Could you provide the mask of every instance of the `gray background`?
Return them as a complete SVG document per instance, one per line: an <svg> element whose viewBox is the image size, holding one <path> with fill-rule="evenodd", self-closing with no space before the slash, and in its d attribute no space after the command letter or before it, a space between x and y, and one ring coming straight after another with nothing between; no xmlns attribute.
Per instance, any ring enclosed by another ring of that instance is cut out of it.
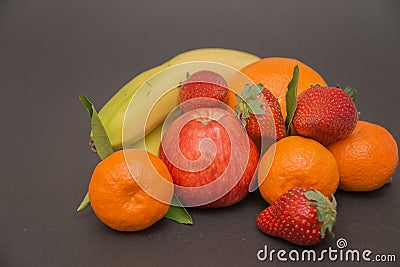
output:
<svg viewBox="0 0 400 267"><path fill-rule="evenodd" d="M89 266L206 265L270 265L278 263L257 262L256 252L266 244L270 249L297 248L283 241L263 235L256 228L255 217L266 205L257 192L235 207L216 210L190 210L194 220L194 226L185 226L165 219L145 231L134 233L119 233L108 228L97 219L90 208L78 214L75 210L85 193L93 169L99 160L87 147L89 123L87 114L78 99L78 94L83 91L95 104L98 109L125 83L140 72L158 64L183 51L203 47L224 47L243 50L265 57L274 56L295 57L317 69L331 85L352 85L360 90L357 106L362 113L361 119L379 123L389 129L396 139L400 140L399 122L400 20L400 1L177 1L73 1L38 0L34 1L0 0L0 127L1 131L0 206L0 266ZM339 211L335 228L336 238L324 240L316 249L336 248L336 239L342 237L347 239L350 248L370 249L376 253L394 253L400 261L399 243L400 195L399 170L391 184L372 193L355 193L337 192Z"/></svg>

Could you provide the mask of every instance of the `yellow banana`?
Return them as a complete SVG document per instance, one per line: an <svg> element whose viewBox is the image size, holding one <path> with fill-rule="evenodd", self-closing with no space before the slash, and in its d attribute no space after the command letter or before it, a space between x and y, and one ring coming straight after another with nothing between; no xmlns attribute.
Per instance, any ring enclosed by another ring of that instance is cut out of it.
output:
<svg viewBox="0 0 400 267"><path fill-rule="evenodd" d="M133 144L131 148L142 149L144 149L153 154L157 156L158 156L158 153L161 141L163 123L162 123L158 125L158 126L145 136L145 145L144 147L143 142L137 142Z"/></svg>
<svg viewBox="0 0 400 267"><path fill-rule="evenodd" d="M168 61L144 72L135 77L118 91L103 107L99 112L99 116L110 140L111 144L114 149L118 149L122 147L122 131L125 115L133 95L136 93L137 89L143 85L147 80L155 74L170 67L183 63L195 61L208 61L220 63L230 66L236 69L240 69L247 65L260 59L259 57L245 52L234 50L218 48L204 48L185 52L176 56ZM160 125L168 114L179 102L177 90L172 90L160 100L154 108L146 122L145 134L150 133L146 138L146 143L151 152L155 153L160 141L161 131ZM129 131L125 131L125 135L129 132L129 136L124 136L124 140L128 140L131 144L141 139L143 130L139 128L144 126L143 122L137 127L130 127ZM180 74L174 75L159 75L155 82L156 84L169 83L178 84L186 79ZM136 96L146 101L146 95L142 93ZM137 118L141 116L140 107L136 107ZM154 131L155 127L159 127Z"/></svg>

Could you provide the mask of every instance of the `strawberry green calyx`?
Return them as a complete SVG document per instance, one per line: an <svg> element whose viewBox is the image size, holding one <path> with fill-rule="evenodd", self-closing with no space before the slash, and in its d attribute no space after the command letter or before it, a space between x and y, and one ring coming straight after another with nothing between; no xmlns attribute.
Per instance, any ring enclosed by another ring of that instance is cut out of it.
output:
<svg viewBox="0 0 400 267"><path fill-rule="evenodd" d="M357 91L354 87L350 86L348 86L344 89L343 89L350 97L353 101L353 103L356 99L357 95Z"/></svg>
<svg viewBox="0 0 400 267"><path fill-rule="evenodd" d="M323 239L327 230L329 235L332 239L334 236L334 232L333 234L332 229L336 219L336 213L337 215L336 208L337 204L336 200L332 194L332 201L328 201L330 200L318 190L312 190L304 193L305 198L309 200L313 200L315 202L309 202L309 205L316 207L318 221L323 223L322 224L320 233Z"/></svg>
<svg viewBox="0 0 400 267"><path fill-rule="evenodd" d="M262 93L264 87L262 84L254 85L246 84L242 91L242 95L236 95L236 99L238 103L235 108L235 111L241 119L244 125L245 125L249 117L249 113L256 115L264 114L265 110L263 109L264 103L258 100L258 95Z"/></svg>

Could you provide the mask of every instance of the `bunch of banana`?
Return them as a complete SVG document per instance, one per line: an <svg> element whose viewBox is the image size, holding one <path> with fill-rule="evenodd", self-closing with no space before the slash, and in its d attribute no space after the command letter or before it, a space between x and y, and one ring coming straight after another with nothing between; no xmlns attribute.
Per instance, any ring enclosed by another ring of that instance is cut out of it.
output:
<svg viewBox="0 0 400 267"><path fill-rule="evenodd" d="M173 82L176 85L183 81L182 77L178 75L163 75L153 76L164 70L183 63L198 61L203 61L220 63L231 67L235 69L240 69L249 64L259 60L261 58L245 52L234 50L218 48L204 48L188 51L180 54L166 62L149 70L145 71L134 78L119 90L103 107L99 112L99 116L114 149L118 149L122 147L123 142L122 138L125 115L127 111L132 98L136 94L138 89L151 77L155 77L155 84L169 83ZM173 108L179 104L178 90L172 90L171 93L167 94L157 106L147 119L145 130L146 137L145 139L146 149L152 153L157 154L161 136L162 123ZM137 148L141 147L144 142L138 142L143 136L141 126L137 127L131 127L128 131L124 131L124 140L129 140ZM145 103L147 99L148 94L142 93L135 96ZM139 118L141 106L135 108Z"/></svg>

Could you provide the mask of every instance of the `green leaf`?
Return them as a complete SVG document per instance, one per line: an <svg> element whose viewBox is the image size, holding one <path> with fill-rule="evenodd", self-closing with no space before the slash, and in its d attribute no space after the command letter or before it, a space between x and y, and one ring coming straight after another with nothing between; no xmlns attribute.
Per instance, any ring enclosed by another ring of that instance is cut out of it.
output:
<svg viewBox="0 0 400 267"><path fill-rule="evenodd" d="M176 196L174 193L170 208L165 216L165 218L176 221L177 222L183 224L194 224L190 215Z"/></svg>
<svg viewBox="0 0 400 267"><path fill-rule="evenodd" d="M252 99L250 98L254 99L257 99L257 95L258 95L263 92L264 86L262 84L258 84L256 85L251 85L248 91L248 93L246 97L247 98Z"/></svg>
<svg viewBox="0 0 400 267"><path fill-rule="evenodd" d="M238 104L242 99L242 98L239 94L235 93L235 97Z"/></svg>
<svg viewBox="0 0 400 267"><path fill-rule="evenodd" d="M88 193L87 192L83 200L79 206L77 210L78 212L84 209L90 205L90 202Z"/></svg>
<svg viewBox="0 0 400 267"><path fill-rule="evenodd" d="M331 202L333 207L335 210L337 206L337 202L336 199L332 193L331 198L332 199Z"/></svg>
<svg viewBox="0 0 400 267"><path fill-rule="evenodd" d="M304 193L304 196L309 200L313 200L319 203L325 203L327 199L320 191L316 190L311 190L309 191Z"/></svg>
<svg viewBox="0 0 400 267"><path fill-rule="evenodd" d="M242 90L242 94L241 94L244 99L246 96L247 96L252 85L248 84L245 84L244 88Z"/></svg>
<svg viewBox="0 0 400 267"><path fill-rule="evenodd" d="M257 100L247 100L246 103L248 107L249 108L251 113L256 115L260 115L265 113L264 109L262 108L264 104L261 101Z"/></svg>
<svg viewBox="0 0 400 267"><path fill-rule="evenodd" d="M286 100L286 106L287 116L285 121L286 131L286 135L290 135L290 125L293 119L297 106L297 88L299 76L299 69L298 65L296 65L293 72L293 76L291 80L288 85L288 89L285 96Z"/></svg>
<svg viewBox="0 0 400 267"><path fill-rule="evenodd" d="M328 229L329 225L328 226L328 221L321 221L323 222L322 224L320 233L323 239L325 236L326 230Z"/></svg>
<svg viewBox="0 0 400 267"><path fill-rule="evenodd" d="M241 96L237 95L236 96L238 103L235 108L235 112L242 121L243 125L246 125L247 121L249 117L249 112L256 115L260 115L265 113L263 108L264 103L258 100L257 96L263 91L264 87L262 84L255 85L247 84L243 88Z"/></svg>
<svg viewBox="0 0 400 267"><path fill-rule="evenodd" d="M356 99L357 95L357 90L351 86L347 86L344 90L351 98L353 101L353 103Z"/></svg>
<svg viewBox="0 0 400 267"><path fill-rule="evenodd" d="M242 96L244 100L257 100L257 96L263 91L264 87L262 84L253 85L251 84L246 84L243 89L242 92Z"/></svg>
<svg viewBox="0 0 400 267"><path fill-rule="evenodd" d="M323 211L319 208L317 208L316 211L317 211L317 215L318 221L321 221L319 222L323 221L324 217L324 215Z"/></svg>
<svg viewBox="0 0 400 267"><path fill-rule="evenodd" d="M336 237L334 236L336 235L332 232L333 226L333 224L329 224L331 225L328 225L328 235L332 238Z"/></svg>
<svg viewBox="0 0 400 267"><path fill-rule="evenodd" d="M80 100L85 107L89 114L91 124L92 134L92 138L98 155L102 160L106 158L113 153L113 150L110 142L106 132L96 111L93 105L82 92L79 96ZM86 208L91 203L87 192L84 198L77 210L80 211Z"/></svg>
<svg viewBox="0 0 400 267"><path fill-rule="evenodd" d="M100 118L99 118L97 113L93 106L93 104L88 100L84 94L80 94L79 98L89 113L91 121L91 125L94 143L96 148L97 153L102 160L103 160L113 153L113 150L110 142L104 127L101 122Z"/></svg>
<svg viewBox="0 0 400 267"><path fill-rule="evenodd" d="M85 95L81 93L79 96L81 102L83 103L89 114L89 117L92 118L93 110L94 109L93 104L89 101Z"/></svg>
<svg viewBox="0 0 400 267"><path fill-rule="evenodd" d="M304 196L306 199L316 201L307 203L316 208L317 216L319 222L322 222L320 233L323 239L325 236L326 231L332 238L334 235L332 229L336 219L336 208L337 204L336 200L332 194L332 202L323 194L319 191L314 189L304 193Z"/></svg>

